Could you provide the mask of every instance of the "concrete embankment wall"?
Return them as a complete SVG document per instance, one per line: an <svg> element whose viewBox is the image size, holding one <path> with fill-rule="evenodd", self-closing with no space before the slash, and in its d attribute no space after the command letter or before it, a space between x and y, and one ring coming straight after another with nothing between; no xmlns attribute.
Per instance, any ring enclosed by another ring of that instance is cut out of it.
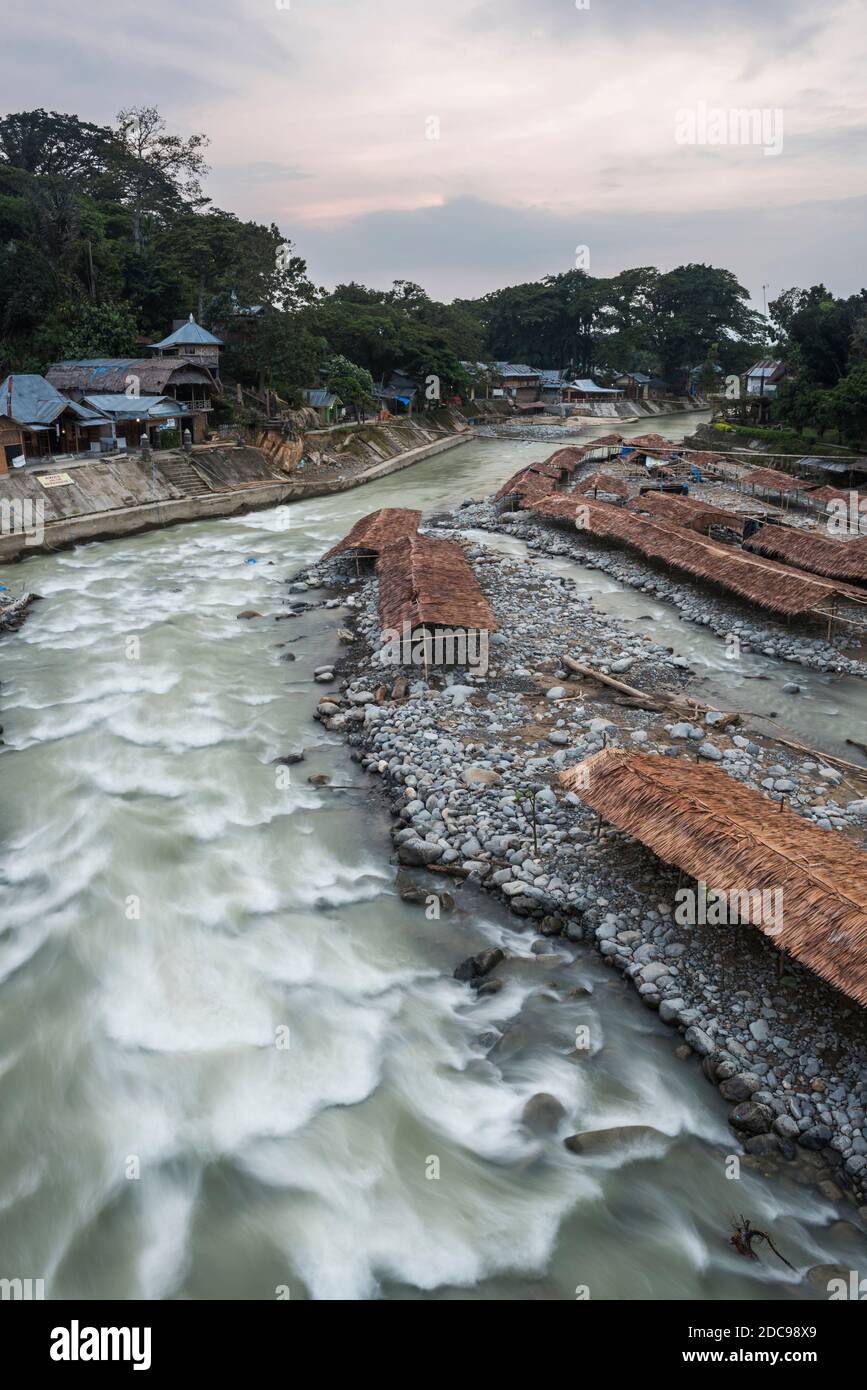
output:
<svg viewBox="0 0 867 1390"><path fill-rule="evenodd" d="M214 519L342 492L404 468L465 442L473 433L465 430L431 440L347 477L297 480L270 475L263 480L265 455L250 446L192 453L191 460L198 472L208 475L208 486L193 495L184 495L149 464L129 459L97 464L82 464L69 469L74 484L46 491L32 473L20 473L0 480L0 506L40 502L44 508L44 535L39 536L25 512L23 530L0 535L0 562L10 562L41 551L51 551L87 541L117 537L186 522ZM119 499L116 476L111 472L120 468L121 486L136 483L123 494L130 500L126 506ZM137 491L147 484L151 500L133 501Z"/></svg>

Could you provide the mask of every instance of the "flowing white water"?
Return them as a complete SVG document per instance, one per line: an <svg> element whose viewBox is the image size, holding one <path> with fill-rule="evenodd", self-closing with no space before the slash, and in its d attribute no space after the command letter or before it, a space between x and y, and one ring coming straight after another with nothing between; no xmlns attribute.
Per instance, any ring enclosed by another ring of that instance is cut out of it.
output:
<svg viewBox="0 0 867 1390"><path fill-rule="evenodd" d="M581 1284L595 1297L805 1298L810 1293L785 1267L744 1262L727 1244L731 1215L746 1212L801 1267L853 1258L828 1204L803 1189L748 1173L728 1182L723 1159L732 1146L721 1101L692 1064L674 1059L675 1038L591 955L534 958L507 912L466 888L455 913L435 923L394 895L387 816L371 790L320 791L305 780L314 771L358 787L364 779L342 745L311 720L313 666L335 653L340 610L315 610L292 622L237 622L239 610L281 611L287 575L316 557L361 514L385 503L437 508L485 492L545 447L480 440L359 491L237 520L195 525L32 559L19 574L44 597L20 633L0 645L0 707L6 742L0 758L0 1277L45 1278L49 1298L271 1298L285 1285L293 1298L570 1298ZM569 1131L626 1123L652 1124L664 1135L631 1160L589 1162L566 1153L557 1137L532 1139L518 1125L524 1101L539 1089L557 1094L569 1112ZM523 956L501 994L475 1002L450 976L457 960L497 940ZM271 759L300 748L307 754L288 782ZM590 1026L590 1053L574 1054L575 1027ZM571 996L579 980L593 993Z"/></svg>

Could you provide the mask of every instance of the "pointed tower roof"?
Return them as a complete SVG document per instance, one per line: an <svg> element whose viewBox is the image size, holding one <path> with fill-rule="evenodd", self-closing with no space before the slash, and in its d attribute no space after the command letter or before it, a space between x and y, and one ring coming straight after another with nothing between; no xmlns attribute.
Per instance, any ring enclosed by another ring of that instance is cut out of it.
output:
<svg viewBox="0 0 867 1390"><path fill-rule="evenodd" d="M187 322L164 339L149 346L155 349L162 349L179 346L223 346L222 341L197 324L191 312Z"/></svg>

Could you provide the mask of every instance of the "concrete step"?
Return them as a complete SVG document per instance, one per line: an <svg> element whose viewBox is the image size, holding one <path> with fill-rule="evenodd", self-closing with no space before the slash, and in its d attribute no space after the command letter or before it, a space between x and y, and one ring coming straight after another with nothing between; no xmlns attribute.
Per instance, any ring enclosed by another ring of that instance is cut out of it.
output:
<svg viewBox="0 0 867 1390"><path fill-rule="evenodd" d="M169 460L161 461L159 467L163 475L169 482L186 496L193 496L208 491L207 487L200 476L186 459L174 458Z"/></svg>

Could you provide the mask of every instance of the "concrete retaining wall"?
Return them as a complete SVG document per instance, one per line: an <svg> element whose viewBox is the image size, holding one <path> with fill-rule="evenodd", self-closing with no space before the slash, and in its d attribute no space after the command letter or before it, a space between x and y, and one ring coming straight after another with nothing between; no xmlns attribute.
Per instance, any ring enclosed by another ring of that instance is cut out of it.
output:
<svg viewBox="0 0 867 1390"><path fill-rule="evenodd" d="M28 537L18 534L0 536L0 562L14 561L35 553L69 547L82 542L116 537L187 522L220 518L346 491L397 471L463 443L474 435L468 430L458 435L448 436L379 464L349 479L328 481L278 482L199 495L109 511L93 512L46 523L42 542L36 545L28 543Z"/></svg>

